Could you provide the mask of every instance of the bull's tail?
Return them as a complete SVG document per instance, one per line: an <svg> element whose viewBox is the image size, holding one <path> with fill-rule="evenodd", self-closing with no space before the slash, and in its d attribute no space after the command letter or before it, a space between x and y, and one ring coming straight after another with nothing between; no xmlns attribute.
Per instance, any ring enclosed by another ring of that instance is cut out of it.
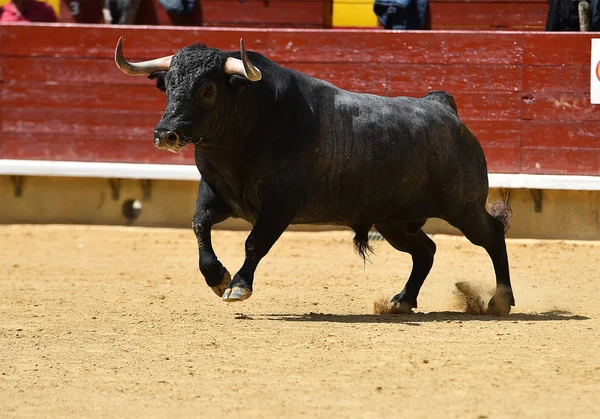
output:
<svg viewBox="0 0 600 419"><path fill-rule="evenodd" d="M490 215L498 220L503 223L504 229L505 234L510 227L510 224L512 216L512 210L509 204L509 190L507 189L503 199L494 202L489 204L488 211Z"/></svg>
<svg viewBox="0 0 600 419"><path fill-rule="evenodd" d="M370 257L374 252L373 248L369 243L369 231L372 226L357 226L353 228L355 231L355 235L353 240L355 249L364 262L369 261L370 263Z"/></svg>

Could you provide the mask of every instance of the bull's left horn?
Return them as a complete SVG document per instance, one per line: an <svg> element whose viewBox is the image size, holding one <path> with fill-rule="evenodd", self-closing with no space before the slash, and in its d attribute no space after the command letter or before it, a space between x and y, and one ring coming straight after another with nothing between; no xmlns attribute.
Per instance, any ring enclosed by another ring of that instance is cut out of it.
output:
<svg viewBox="0 0 600 419"><path fill-rule="evenodd" d="M120 37L115 50L115 62L117 67L125 74L135 76L141 76L148 75L157 71L168 71L173 55L137 63L129 63L123 56L122 47L123 41L123 37Z"/></svg>
<svg viewBox="0 0 600 419"><path fill-rule="evenodd" d="M232 75L239 75L246 78L251 81L255 82L261 80L262 75L259 69L253 65L248 56L244 47L243 38L240 38L240 48L241 60L231 57L228 58L225 64L225 73Z"/></svg>

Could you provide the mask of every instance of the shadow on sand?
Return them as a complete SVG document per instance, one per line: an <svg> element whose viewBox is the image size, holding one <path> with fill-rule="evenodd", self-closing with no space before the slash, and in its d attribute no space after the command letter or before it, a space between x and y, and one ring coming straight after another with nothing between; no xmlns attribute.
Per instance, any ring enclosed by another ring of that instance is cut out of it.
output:
<svg viewBox="0 0 600 419"><path fill-rule="evenodd" d="M387 314L383 315L375 314L368 315L362 314L352 314L348 315L319 313L297 314L261 314L248 316L241 313L236 314L236 319L306 322L354 323L399 323L416 326L420 323L437 322L495 321L512 322L564 321L578 321L591 319L588 317L563 311L554 311L539 313L516 313L503 317L499 317L483 315L475 315L461 312L441 311L437 312L404 314Z"/></svg>

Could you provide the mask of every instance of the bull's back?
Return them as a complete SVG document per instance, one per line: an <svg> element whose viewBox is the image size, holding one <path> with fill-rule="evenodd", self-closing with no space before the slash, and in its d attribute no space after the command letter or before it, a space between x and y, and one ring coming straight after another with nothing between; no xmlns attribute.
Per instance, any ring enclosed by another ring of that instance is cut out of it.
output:
<svg viewBox="0 0 600 419"><path fill-rule="evenodd" d="M444 196L458 195L464 197L470 192L464 185L466 179L486 177L485 158L477 140L458 118L455 105L441 103L441 95L420 99L402 97L389 98L338 91L321 102L321 117L319 139L307 209L300 218L311 218L311 214L317 214L316 218L329 218L307 221L346 224L357 222L378 223L389 219L435 217ZM477 200L482 191L478 191L472 198Z"/></svg>

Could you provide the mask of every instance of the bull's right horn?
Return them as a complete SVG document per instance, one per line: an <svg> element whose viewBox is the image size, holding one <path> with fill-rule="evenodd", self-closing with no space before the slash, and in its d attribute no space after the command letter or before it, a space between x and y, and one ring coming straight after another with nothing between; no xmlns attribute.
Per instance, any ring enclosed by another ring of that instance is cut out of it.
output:
<svg viewBox="0 0 600 419"><path fill-rule="evenodd" d="M117 44L115 51L115 62L117 67L125 74L135 76L142 76L150 74L157 71L168 71L173 55L137 63L129 63L123 56L122 48L123 38L121 35Z"/></svg>
<svg viewBox="0 0 600 419"><path fill-rule="evenodd" d="M243 39L240 39L240 50L241 60L236 58L230 57L226 60L224 71L228 74L233 75L238 75L246 78L251 81L255 82L261 80L262 75L259 69L253 65L248 56L244 47Z"/></svg>

